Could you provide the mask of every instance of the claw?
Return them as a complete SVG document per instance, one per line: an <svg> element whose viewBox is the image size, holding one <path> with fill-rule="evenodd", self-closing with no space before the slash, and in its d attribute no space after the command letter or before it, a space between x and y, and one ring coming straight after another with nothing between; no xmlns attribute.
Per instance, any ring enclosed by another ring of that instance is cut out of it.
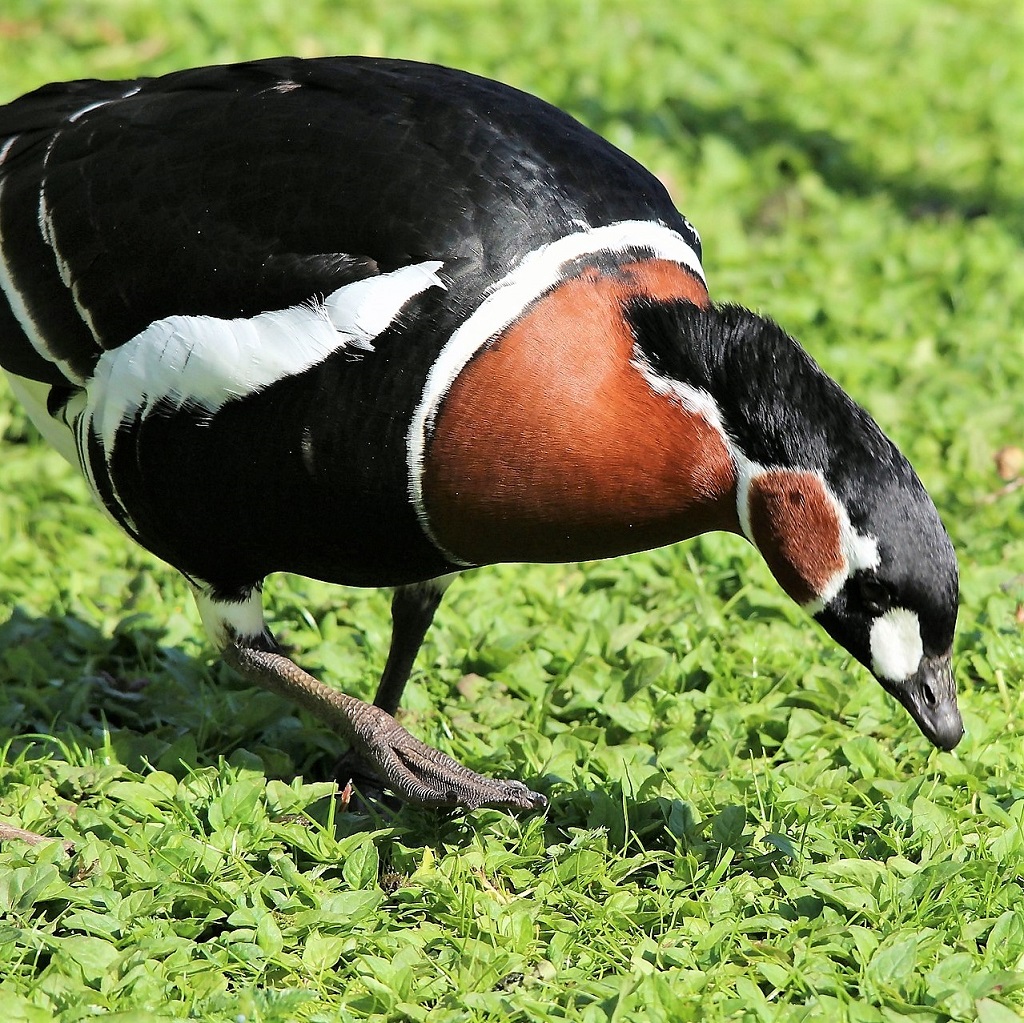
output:
<svg viewBox="0 0 1024 1023"><path fill-rule="evenodd" d="M406 801L422 806L472 809L486 807L523 811L540 810L547 806L547 799L518 780L492 779L474 772L449 756L415 738L380 708L366 706L368 711L354 726L353 742L358 752L381 776L384 784Z"/></svg>
<svg viewBox="0 0 1024 1023"><path fill-rule="evenodd" d="M546 798L517 780L492 779L474 772L447 755L415 738L384 710L332 689L306 673L287 657L275 652L258 649L235 642L224 649L225 660L246 677L273 692L298 702L319 716L333 721L351 741L357 754L400 799L420 806L471 809L490 807L515 811L541 810L548 804Z"/></svg>

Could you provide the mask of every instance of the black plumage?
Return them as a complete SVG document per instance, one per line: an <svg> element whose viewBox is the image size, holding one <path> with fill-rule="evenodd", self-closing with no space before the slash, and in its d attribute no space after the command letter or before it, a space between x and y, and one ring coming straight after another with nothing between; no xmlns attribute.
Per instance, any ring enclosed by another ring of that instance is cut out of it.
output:
<svg viewBox="0 0 1024 1023"><path fill-rule="evenodd" d="M698 236L654 175L566 114L535 97L464 72L401 61L352 57L266 60L122 82L85 81L46 86L0 108L0 361L43 433L82 468L96 497L133 538L180 570L192 582L206 627L227 661L250 679L329 717L401 796L430 805L537 807L545 800L518 782L485 779L413 739L391 717L450 572L516 555L516 536L541 551L622 552L716 528L741 530L760 547L777 575L809 608L907 706L932 740L949 748L962 734L949 661L956 610L956 562L937 514L909 465L872 422L778 327L746 310L708 306ZM323 686L278 652L261 616L263 576L282 569L341 583L396 586L393 647L374 707ZM474 531L478 559L459 556L460 533ZM818 518L796 515L784 496L789 486ZM887 594L884 603L864 597L866 578ZM472 518L498 511L489 534ZM488 379L479 368L494 364L509 378ZM501 439L500 458L483 438Z"/></svg>

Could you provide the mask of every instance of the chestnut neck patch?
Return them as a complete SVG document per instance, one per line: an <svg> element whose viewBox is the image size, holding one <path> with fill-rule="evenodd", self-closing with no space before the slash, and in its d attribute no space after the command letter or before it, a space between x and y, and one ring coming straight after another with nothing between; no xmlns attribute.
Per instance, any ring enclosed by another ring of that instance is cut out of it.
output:
<svg viewBox="0 0 1024 1023"><path fill-rule="evenodd" d="M755 476L750 482L747 501L751 536L782 588L798 603L804 605L819 598L834 578L847 567L842 545L841 523L834 501L818 475L808 472L780 469L769 469Z"/></svg>

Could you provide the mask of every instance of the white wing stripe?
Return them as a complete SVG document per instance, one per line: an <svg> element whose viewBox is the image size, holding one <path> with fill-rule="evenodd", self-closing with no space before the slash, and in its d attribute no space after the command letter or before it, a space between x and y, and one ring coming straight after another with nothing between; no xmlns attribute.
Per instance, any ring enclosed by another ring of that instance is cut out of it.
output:
<svg viewBox="0 0 1024 1023"><path fill-rule="evenodd" d="M445 287L437 273L443 263L431 260L350 284L329 295L322 303L312 302L230 321L208 316L173 316L158 320L125 344L100 356L88 388L87 416L110 460L118 428L140 415L145 418L160 401L179 408L189 404L212 416L227 402L262 390L278 381L305 372L342 348L372 350L372 342L395 320L410 299L431 287Z"/></svg>
<svg viewBox="0 0 1024 1023"><path fill-rule="evenodd" d="M95 340L99 343L99 335L90 312L81 300L78 288L72 277L67 261L61 254L57 245L54 227L46 199L47 170L52 152L61 132L59 127L51 136L43 160L39 196L38 223L43 240L53 253L56 265L61 279L69 291L74 306ZM117 98L101 100L89 104L70 115L66 119L67 123L73 123L85 114L93 110L132 96L139 91L137 87Z"/></svg>
<svg viewBox="0 0 1024 1023"><path fill-rule="evenodd" d="M77 284L73 281L69 265L59 252L55 240L53 222L45 197L45 182L40 192L39 215L38 219L42 238L53 253L58 272L80 316L87 326L95 341L99 344L99 335L90 312L81 301Z"/></svg>

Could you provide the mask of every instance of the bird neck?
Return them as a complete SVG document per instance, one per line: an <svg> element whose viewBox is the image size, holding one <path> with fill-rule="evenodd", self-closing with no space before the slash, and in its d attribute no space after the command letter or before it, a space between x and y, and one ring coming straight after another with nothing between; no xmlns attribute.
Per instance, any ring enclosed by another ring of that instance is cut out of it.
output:
<svg viewBox="0 0 1024 1023"><path fill-rule="evenodd" d="M655 386L676 391L694 406L701 405L725 441L734 467L737 518L744 535L759 549L781 586L797 602L813 613L834 596L853 572L878 565L878 546L867 527L861 495L882 480L902 482L914 476L908 464L871 419L814 362L798 344L773 322L738 306L714 307L640 300L626 314Z"/></svg>

